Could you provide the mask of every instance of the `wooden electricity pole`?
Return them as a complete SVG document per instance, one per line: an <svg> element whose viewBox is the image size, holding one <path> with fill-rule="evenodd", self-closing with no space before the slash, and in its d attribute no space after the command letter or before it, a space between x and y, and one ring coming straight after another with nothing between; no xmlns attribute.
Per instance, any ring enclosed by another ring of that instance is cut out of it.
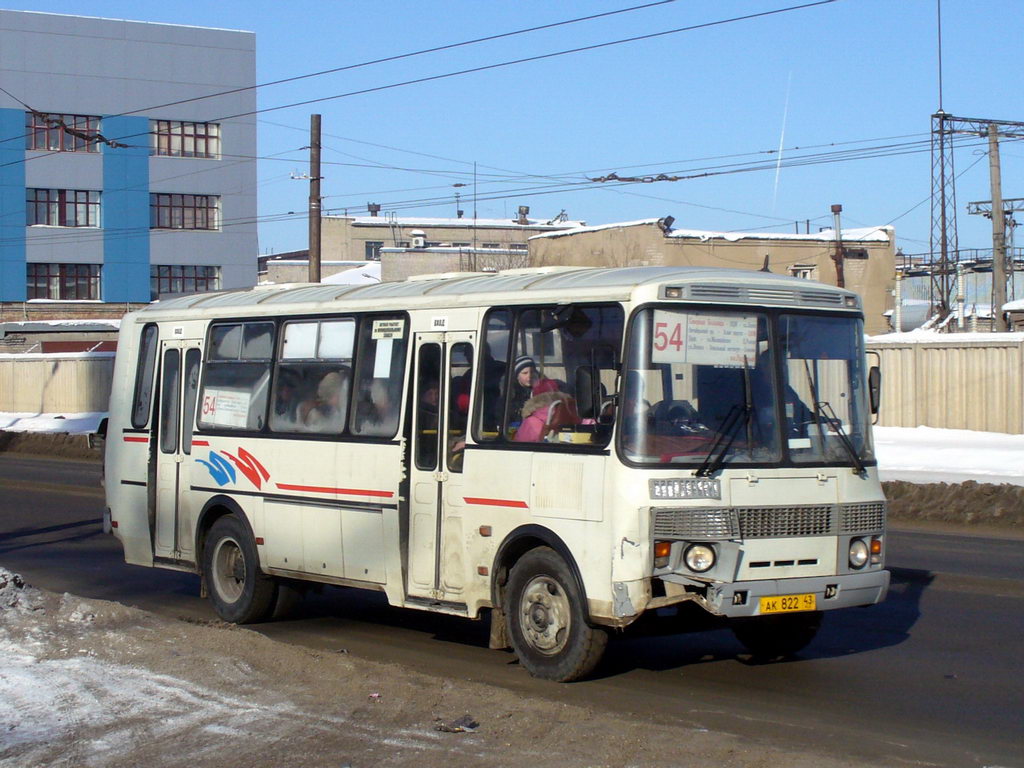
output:
<svg viewBox="0 0 1024 768"><path fill-rule="evenodd" d="M312 114L310 124L310 185L308 215L309 234L308 251L308 281L314 283L319 283L321 279L321 195L320 191L321 173L320 168L321 146L321 114Z"/></svg>
<svg viewBox="0 0 1024 768"><path fill-rule="evenodd" d="M1001 174L997 125L988 124L988 134L990 169L992 237L993 245L993 304L992 308L993 318L993 331L1007 331L1008 327L1002 308L1006 301L1006 261L1005 216L1001 190Z"/></svg>

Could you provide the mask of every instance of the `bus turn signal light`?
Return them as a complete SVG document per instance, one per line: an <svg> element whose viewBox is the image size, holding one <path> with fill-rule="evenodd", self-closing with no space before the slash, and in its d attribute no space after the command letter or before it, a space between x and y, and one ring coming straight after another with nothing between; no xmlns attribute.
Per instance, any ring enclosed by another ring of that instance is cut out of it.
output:
<svg viewBox="0 0 1024 768"><path fill-rule="evenodd" d="M654 544L654 564L656 568L662 568L668 565L671 552L671 541L656 541Z"/></svg>

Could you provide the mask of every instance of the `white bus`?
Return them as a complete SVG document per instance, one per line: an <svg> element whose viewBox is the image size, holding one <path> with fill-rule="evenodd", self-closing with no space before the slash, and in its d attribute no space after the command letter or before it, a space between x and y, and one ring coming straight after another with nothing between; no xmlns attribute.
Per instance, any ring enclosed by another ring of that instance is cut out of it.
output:
<svg viewBox="0 0 1024 768"><path fill-rule="evenodd" d="M871 443L871 414L877 409L878 369L866 370L861 301L849 291L765 273L695 268L654 267L609 269L548 268L434 276L368 286L288 285L172 299L125 316L120 332L104 460L108 520L130 563L196 572L218 615L230 622L255 622L279 615L314 582L383 591L390 604L478 619L490 614L492 648L513 648L524 667L535 676L568 682L592 671L612 631L625 629L645 613L701 609L728 622L751 653L767 657L794 653L813 639L825 610L881 602L890 581L883 562L886 510Z"/></svg>

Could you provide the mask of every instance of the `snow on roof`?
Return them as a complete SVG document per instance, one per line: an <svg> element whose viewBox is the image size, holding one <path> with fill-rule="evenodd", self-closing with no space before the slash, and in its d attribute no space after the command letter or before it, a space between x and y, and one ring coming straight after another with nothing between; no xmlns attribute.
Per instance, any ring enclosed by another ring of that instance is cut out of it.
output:
<svg viewBox="0 0 1024 768"><path fill-rule="evenodd" d="M732 242L748 239L798 241L811 242L829 242L835 240L834 230L828 229L809 234L758 232L724 232L689 229L674 229L665 235L672 238L697 239L703 242L715 239L720 239ZM529 239L560 237L609 229L653 225L657 224L658 218L647 219L589 226L535 235ZM842 233L844 242L888 242L893 238L894 228L890 226L843 229Z"/></svg>
<svg viewBox="0 0 1024 768"><path fill-rule="evenodd" d="M0 324L0 330L8 332L18 331L25 332L58 331L68 329L83 331L108 331L120 329L121 318L104 318L102 319L63 319L41 320L7 321Z"/></svg>
<svg viewBox="0 0 1024 768"><path fill-rule="evenodd" d="M536 239L556 237L583 233L600 231L609 229L622 228L645 225L654 225L660 220L656 218L647 219L588 226L581 226L568 230L539 234L530 238L531 240Z"/></svg>
<svg viewBox="0 0 1024 768"><path fill-rule="evenodd" d="M1024 311L1024 299L1018 299L1006 303L1002 306L1003 311Z"/></svg>
<svg viewBox="0 0 1024 768"><path fill-rule="evenodd" d="M520 224L514 219L430 218L399 218L393 221L383 217L332 217L326 216L323 218L332 218L349 219L354 226L389 226L393 224L399 227L485 228L528 229L526 228L558 230L586 226L584 221L557 221L553 222L537 219L528 219L526 224Z"/></svg>
<svg viewBox="0 0 1024 768"><path fill-rule="evenodd" d="M807 234L756 232L715 232L696 230L675 229L667 236L679 238L695 238L704 241L712 239L723 239L729 241L748 239L803 241L835 241L835 233L833 229L828 229L815 233ZM889 226L846 229L841 230L843 242L890 242L895 229Z"/></svg>
<svg viewBox="0 0 1024 768"><path fill-rule="evenodd" d="M321 279L321 283L339 285L357 285L372 284L381 282L381 263L372 261L362 263L357 267L339 272Z"/></svg>
<svg viewBox="0 0 1024 768"><path fill-rule="evenodd" d="M868 343L952 343L956 344L976 342L982 342L1017 343L1024 342L1024 332L943 332L938 330L918 328L912 331L897 333L891 333L867 337Z"/></svg>

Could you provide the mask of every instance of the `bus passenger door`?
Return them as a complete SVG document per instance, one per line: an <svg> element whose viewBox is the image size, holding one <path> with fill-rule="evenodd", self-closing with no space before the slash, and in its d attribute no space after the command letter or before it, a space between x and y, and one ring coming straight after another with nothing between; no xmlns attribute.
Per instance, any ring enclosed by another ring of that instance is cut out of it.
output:
<svg viewBox="0 0 1024 768"><path fill-rule="evenodd" d="M465 581L462 524L464 501L462 497L462 460L468 416L474 333L418 333L414 341L415 376L414 380L410 480L407 593L409 597L451 602L465 602L462 595Z"/></svg>
<svg viewBox="0 0 1024 768"><path fill-rule="evenodd" d="M154 557L190 561L194 560L191 511L187 503L190 482L188 457L191 453L201 353L197 342L163 341L160 350L159 404L152 437L155 447L155 472L149 474L155 483L153 523Z"/></svg>

